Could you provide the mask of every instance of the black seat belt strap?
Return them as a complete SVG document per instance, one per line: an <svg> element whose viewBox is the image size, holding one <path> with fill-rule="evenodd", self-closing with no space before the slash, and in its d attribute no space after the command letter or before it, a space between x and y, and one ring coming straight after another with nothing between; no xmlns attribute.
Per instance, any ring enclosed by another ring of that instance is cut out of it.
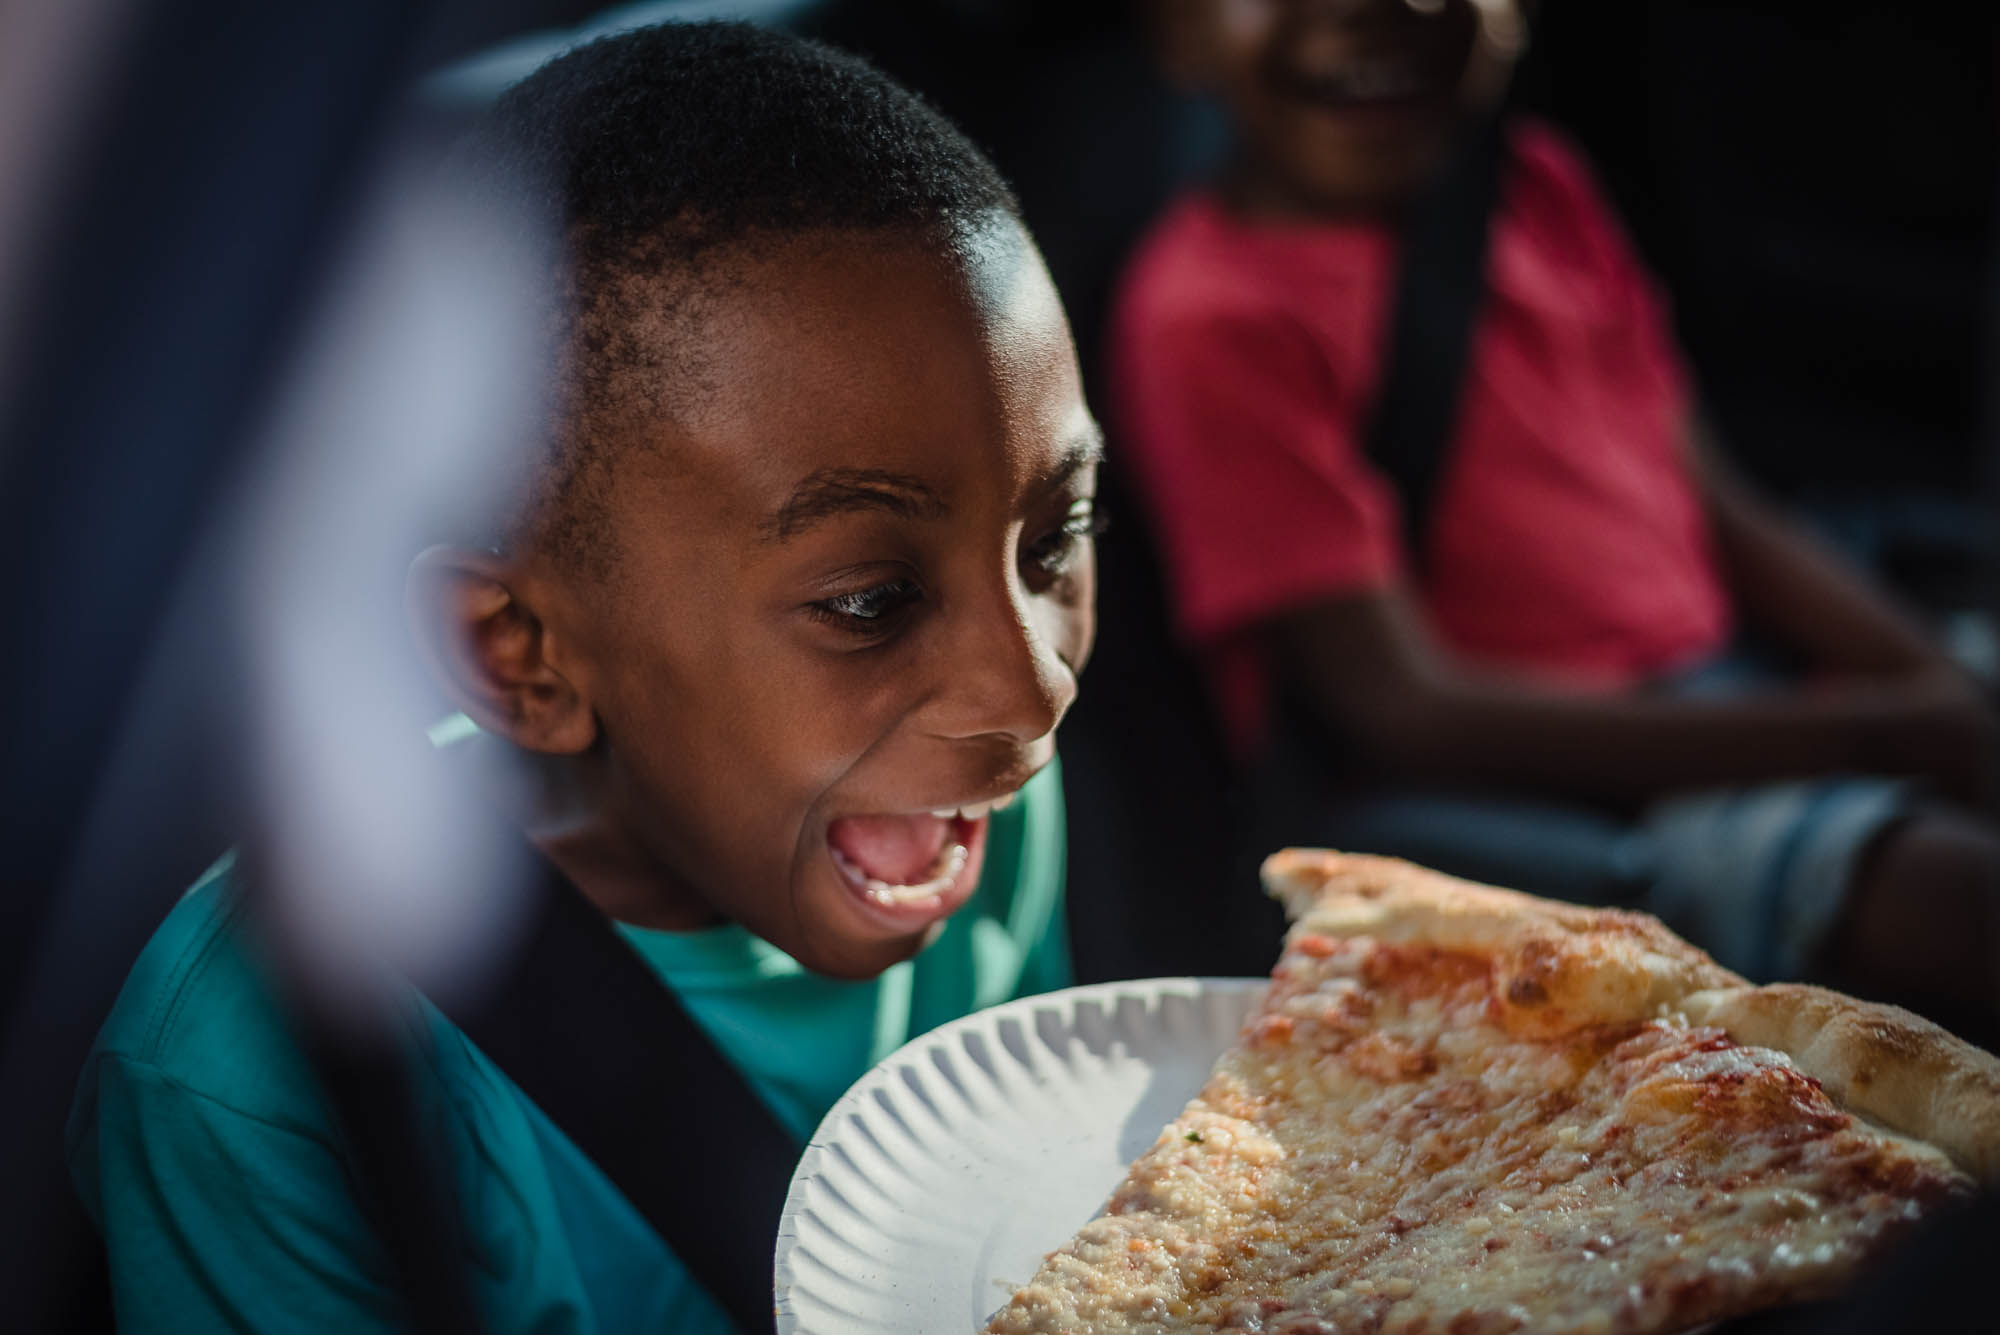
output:
<svg viewBox="0 0 2000 1335"><path fill-rule="evenodd" d="M779 1218L800 1149L755 1091L601 912L551 869L523 945L480 1002L444 1011L606 1175L746 1334L773 1330L772 1261Z"/></svg>
<svg viewBox="0 0 2000 1335"><path fill-rule="evenodd" d="M1488 240L1505 162L1504 115L1496 111L1471 127L1433 186L1414 202L1403 232L1393 311L1387 333L1382 374L1364 439L1367 456L1393 482L1402 501L1408 556L1420 574L1429 562L1433 514L1463 402L1473 336L1485 295Z"/></svg>
<svg viewBox="0 0 2000 1335"><path fill-rule="evenodd" d="M1507 155L1504 106L1466 128L1440 174L1412 202L1402 228L1397 272L1374 403L1364 427L1363 446L1367 458L1392 484L1402 505L1405 550L1412 573L1421 580L1430 569L1434 513L1464 398L1473 337L1485 294L1488 241ZM1278 706L1290 729L1316 739L1309 758L1267 761L1287 769L1307 764L1314 776L1329 767L1338 772L1347 740L1330 729L1294 683L1284 685Z"/></svg>

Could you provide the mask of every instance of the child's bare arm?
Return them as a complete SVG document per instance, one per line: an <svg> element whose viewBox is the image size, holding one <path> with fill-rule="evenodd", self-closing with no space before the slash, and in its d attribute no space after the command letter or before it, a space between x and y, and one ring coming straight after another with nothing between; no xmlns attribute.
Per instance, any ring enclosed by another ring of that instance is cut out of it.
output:
<svg viewBox="0 0 2000 1335"><path fill-rule="evenodd" d="M1477 670L1458 662L1434 641L1410 597L1400 588L1386 588L1301 607L1268 627L1283 675L1303 704L1372 762L1407 777L1500 783L1557 794L1636 803L1666 792L1838 771L1926 776L1958 800L1984 805L1992 802L1996 723L1973 690L1954 675L1926 673L1833 681L1811 688L1714 702L1652 695L1570 693Z"/></svg>
<svg viewBox="0 0 2000 1335"><path fill-rule="evenodd" d="M1689 458L1695 480L1707 507L1724 575L1745 622L1803 658L1815 670L1831 674L1892 677L1957 671L1910 616L1883 590L1765 502L1727 463L1705 424L1695 419L1689 430Z"/></svg>

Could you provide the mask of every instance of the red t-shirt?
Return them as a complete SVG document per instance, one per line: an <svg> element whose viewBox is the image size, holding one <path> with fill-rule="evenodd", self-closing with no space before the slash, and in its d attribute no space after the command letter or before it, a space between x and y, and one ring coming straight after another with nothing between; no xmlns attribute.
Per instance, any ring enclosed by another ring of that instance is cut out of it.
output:
<svg viewBox="0 0 2000 1335"><path fill-rule="evenodd" d="M1576 155L1546 127L1517 128L1488 256L1489 293L1473 338L1459 425L1434 502L1432 566L1417 593L1436 636L1464 660L1583 689L1619 689L1715 652L1729 635L1731 612L1683 448L1690 393L1662 301ZM1268 700L1268 669L1252 629L1275 613L1303 603L1381 587L1407 574L1398 497L1362 452L1395 280L1396 239L1373 223L1255 224L1231 217L1211 195L1181 200L1143 242L1123 283L1112 325L1114 422L1163 544L1182 635L1207 658L1228 726L1246 747L1258 737Z"/></svg>

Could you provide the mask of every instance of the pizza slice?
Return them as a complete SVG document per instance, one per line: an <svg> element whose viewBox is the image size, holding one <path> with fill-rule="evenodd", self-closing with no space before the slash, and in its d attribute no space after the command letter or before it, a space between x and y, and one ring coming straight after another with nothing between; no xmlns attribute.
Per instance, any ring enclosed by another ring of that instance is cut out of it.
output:
<svg viewBox="0 0 2000 1335"><path fill-rule="evenodd" d="M1101 1216L1085 1226L988 1324L992 1334L1204 1331L1304 1335L1338 1332L1661 1332L1831 1293L1925 1214L2000 1178L2000 1062L1910 1013L1802 985L1750 986L1644 914L1571 906L1463 882L1388 859L1289 849L1266 861L1264 880L1293 918L1269 993L1201 1091L1130 1171Z"/></svg>

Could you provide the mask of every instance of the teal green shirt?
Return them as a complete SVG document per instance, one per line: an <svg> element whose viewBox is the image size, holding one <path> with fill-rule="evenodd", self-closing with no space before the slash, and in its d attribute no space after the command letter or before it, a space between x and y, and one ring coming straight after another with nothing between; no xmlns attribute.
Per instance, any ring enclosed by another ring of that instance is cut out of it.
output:
<svg viewBox="0 0 2000 1335"><path fill-rule="evenodd" d="M67 1136L73 1178L108 1247L120 1331L372 1331L397 1328L400 1310L379 1245L352 1198L338 1135L312 1075L247 949L226 859L174 908L132 970L82 1075ZM782 952L735 926L683 933L621 928L802 1144L832 1103L872 1064L925 1029L1004 999L1067 985L1069 967L1062 909L1064 834L1059 777L1052 765L1007 809L994 815L981 887L924 952L869 982L837 981L808 973ZM467 1272L494 1332L724 1332L731 1323L624 1198L491 1062L427 1003L420 1002L425 1106L439 1108L466 1215ZM680 1153L663 1127L661 1153Z"/></svg>

